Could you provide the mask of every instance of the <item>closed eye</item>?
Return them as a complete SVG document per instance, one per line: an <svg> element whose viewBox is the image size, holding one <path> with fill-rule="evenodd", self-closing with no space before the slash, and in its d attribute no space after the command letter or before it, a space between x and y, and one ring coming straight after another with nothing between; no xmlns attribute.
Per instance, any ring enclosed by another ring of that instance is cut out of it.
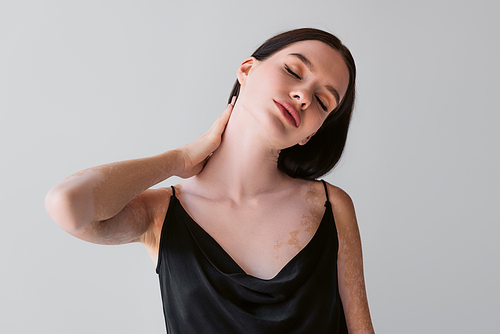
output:
<svg viewBox="0 0 500 334"><path fill-rule="evenodd" d="M284 67L287 72L291 75L299 80L302 80L300 76L295 73L294 71L289 68L287 64L285 64ZM327 111L327 108L320 98L317 96L315 96L322 109L325 111Z"/></svg>
<svg viewBox="0 0 500 334"><path fill-rule="evenodd" d="M319 103L321 107L324 111L327 111L327 108L318 96L316 96L316 98Z"/></svg>
<svg viewBox="0 0 500 334"><path fill-rule="evenodd" d="M301 77L299 76L288 67L289 66L285 64L284 66L286 71L291 75L300 80L301 80Z"/></svg>

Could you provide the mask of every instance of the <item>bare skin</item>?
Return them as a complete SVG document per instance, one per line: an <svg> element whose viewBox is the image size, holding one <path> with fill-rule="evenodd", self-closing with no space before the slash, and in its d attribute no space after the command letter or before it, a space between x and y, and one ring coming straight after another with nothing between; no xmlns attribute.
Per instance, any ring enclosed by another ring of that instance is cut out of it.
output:
<svg viewBox="0 0 500 334"><path fill-rule="evenodd" d="M145 245L154 262L157 262L160 232L172 193L172 189L148 189L153 185L174 175L188 179L176 186L176 195L187 212L206 232L210 234L247 274L264 279L273 278L313 238L324 214L325 195L323 185L319 182L291 178L277 169L277 160L280 150L298 143L305 144L321 125L328 115L317 102L317 96L332 110L338 101L324 88L331 85L339 92L341 100L346 91L348 75L344 62L336 51L318 41L306 41L293 44L262 62L250 57L242 63L237 74L242 87L236 105L229 105L207 133L195 141L178 149L147 158L114 163L85 170L69 177L50 191L46 199L47 210L53 219L70 234L87 241L104 244L140 242ZM334 186L328 185L329 198L333 208L340 244L338 259L339 287L350 333L373 333L364 283L361 244L352 201L346 193ZM285 100L293 105L300 115L300 126L294 126L284 119L272 99ZM304 54L314 66L315 72L289 53ZM283 69L283 63L301 75L300 81Z"/></svg>

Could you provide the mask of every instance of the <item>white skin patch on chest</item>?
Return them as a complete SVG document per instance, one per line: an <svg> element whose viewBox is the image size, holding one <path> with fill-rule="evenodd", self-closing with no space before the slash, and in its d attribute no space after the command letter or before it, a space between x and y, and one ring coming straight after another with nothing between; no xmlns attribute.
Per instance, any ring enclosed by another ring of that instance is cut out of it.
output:
<svg viewBox="0 0 500 334"><path fill-rule="evenodd" d="M279 256L280 249L282 246L282 242L280 240L276 240L273 246L273 247L276 252L276 254L275 259L278 260Z"/></svg>
<svg viewBox="0 0 500 334"><path fill-rule="evenodd" d="M265 202L267 206L261 205L254 209L244 208L242 212L231 207L227 207L226 203L215 203L210 199L203 199L199 202L200 196L188 196L176 185L176 195L180 200L183 206L191 216L237 263L248 274L263 278L273 277L281 269L310 242L317 230L324 212L324 205L325 197L323 184L314 182L309 185L303 184L285 196ZM210 220L203 220L207 216L213 218Z"/></svg>
<svg viewBox="0 0 500 334"><path fill-rule="evenodd" d="M303 198L306 202L308 213L304 213L301 218L299 228L286 233L287 237L283 239L276 240L273 246L276 253L275 257L278 261L281 255L285 257L285 261L289 260L287 258L303 249L314 236L318 228L324 213L324 205L325 197L324 192L319 191L313 184ZM284 244L289 247L283 248ZM324 189L322 186L320 190Z"/></svg>
<svg viewBox="0 0 500 334"><path fill-rule="evenodd" d="M300 250L303 248L297 236L299 234L299 230L295 230L289 233L290 237L287 242L288 245L293 246L298 250Z"/></svg>

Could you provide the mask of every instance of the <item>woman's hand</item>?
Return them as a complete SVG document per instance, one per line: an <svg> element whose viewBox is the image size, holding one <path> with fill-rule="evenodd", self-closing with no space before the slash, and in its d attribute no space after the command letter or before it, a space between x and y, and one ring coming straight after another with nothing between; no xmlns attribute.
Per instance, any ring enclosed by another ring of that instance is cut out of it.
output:
<svg viewBox="0 0 500 334"><path fill-rule="evenodd" d="M181 172L177 173L177 176L184 178L188 178L198 174L203 168L212 154L219 146L222 139L222 135L229 120L234 104L235 99L234 96L232 101L218 118L209 130L208 132L194 141L177 149L180 154L182 170Z"/></svg>
<svg viewBox="0 0 500 334"><path fill-rule="evenodd" d="M219 147L225 127L230 117L234 102L231 103L221 115L208 132L197 140L178 149L149 157L124 161L98 166L81 171L69 177L50 190L46 197L45 203L48 212L55 222L70 234L87 241L103 244L116 244L141 240L148 230L162 222L166 209L164 203L168 202L169 190L153 189L148 188L172 176L189 177L197 174L202 170L211 153Z"/></svg>

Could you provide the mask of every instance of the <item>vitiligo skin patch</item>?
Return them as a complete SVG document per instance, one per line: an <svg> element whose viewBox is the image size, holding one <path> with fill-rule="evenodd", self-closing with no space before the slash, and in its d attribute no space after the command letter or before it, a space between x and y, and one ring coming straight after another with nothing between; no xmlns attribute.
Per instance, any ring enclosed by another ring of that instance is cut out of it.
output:
<svg viewBox="0 0 500 334"><path fill-rule="evenodd" d="M206 232L210 234L244 271L253 276L265 279L272 278L296 255L308 244L316 232L324 214L326 198L323 185L319 182L300 180L294 189L263 195L261 199L247 203L235 203L227 199L214 199L193 194L190 188L185 191L183 184L176 186L176 195L191 216ZM172 174L176 156L167 156L128 161L96 167L74 174L56 187L56 191L62 191L66 188L78 190L67 194L73 204L66 210L49 213L55 221L65 221L61 226L70 233L86 241L108 245L139 241L145 244L152 259L156 263L160 233L172 192L170 188L158 189L146 189ZM339 237L338 271L339 275L339 287L350 331L373 332L368 309L363 273L361 243L353 206L349 196L340 189L329 185L328 189ZM47 201L64 201L69 199L54 197Z"/></svg>
<svg viewBox="0 0 500 334"><path fill-rule="evenodd" d="M50 216L64 229L69 233L77 237L90 242L102 244L120 244L135 241L148 229L153 217L163 207L155 205L149 205L158 197L165 197L162 191L145 189L171 176L176 158L176 153L170 151L163 154L148 158L118 162L87 169L74 174L66 179L50 191L46 199L46 206Z"/></svg>

